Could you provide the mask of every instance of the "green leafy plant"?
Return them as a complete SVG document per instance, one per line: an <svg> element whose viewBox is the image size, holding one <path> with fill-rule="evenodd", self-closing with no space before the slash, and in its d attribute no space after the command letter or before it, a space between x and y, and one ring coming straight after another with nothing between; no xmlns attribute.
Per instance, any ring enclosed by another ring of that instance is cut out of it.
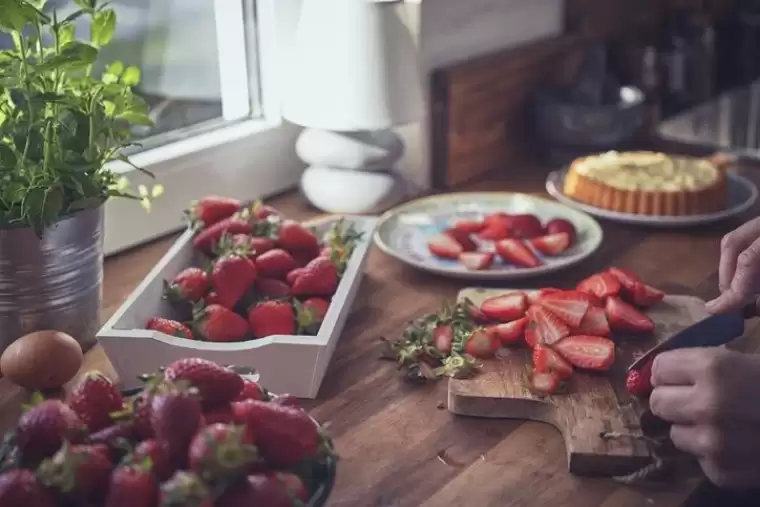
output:
<svg viewBox="0 0 760 507"><path fill-rule="evenodd" d="M137 194L130 191L129 183L108 168L111 161L122 161L137 169L122 150L133 144L131 126L136 125L152 126L147 103L132 90L140 82L140 70L117 61L107 65L101 75L96 77L93 68L101 49L111 41L116 29L116 13L98 0L72 0L79 9L62 19L54 12L45 12L45 0L0 0L0 31L10 34L14 48L0 52L0 228L32 226L39 234L61 218L78 211L97 207L113 196L139 199L148 209L151 198L159 196L163 189L158 186L149 191L143 186ZM75 23L82 17L89 18L89 41L79 40L75 34Z"/></svg>

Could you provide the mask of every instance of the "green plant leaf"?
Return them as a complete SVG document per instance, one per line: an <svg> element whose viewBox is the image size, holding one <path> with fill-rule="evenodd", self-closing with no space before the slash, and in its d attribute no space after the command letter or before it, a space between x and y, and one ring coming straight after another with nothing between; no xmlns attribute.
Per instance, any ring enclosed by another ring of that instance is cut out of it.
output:
<svg viewBox="0 0 760 507"><path fill-rule="evenodd" d="M93 17L91 28L91 40L94 46L98 47L102 47L108 44L112 40L116 27L116 12L112 9L105 9L97 12Z"/></svg>
<svg viewBox="0 0 760 507"><path fill-rule="evenodd" d="M70 68L85 67L95 62L98 55L98 49L89 44L78 41L72 41L63 46L60 53L35 66L38 72L44 72L61 68Z"/></svg>
<svg viewBox="0 0 760 507"><path fill-rule="evenodd" d="M118 119L122 119L136 125L151 127L153 127L154 123L152 119L147 115L142 113L130 111L126 111L118 116Z"/></svg>
<svg viewBox="0 0 760 507"><path fill-rule="evenodd" d="M39 19L39 13L32 5L23 0L0 0L0 13L3 13L0 17L0 29L7 32L19 32L23 30L26 25Z"/></svg>
<svg viewBox="0 0 760 507"><path fill-rule="evenodd" d="M58 36L59 42L62 46L70 43L74 40L75 34L75 25L71 22L67 22L66 24L62 24L58 29ZM78 15L84 14L84 11L77 11L82 13Z"/></svg>
<svg viewBox="0 0 760 507"><path fill-rule="evenodd" d="M13 170L16 166L17 162L17 158L15 153L12 148L4 144L0 144L0 169Z"/></svg>
<svg viewBox="0 0 760 507"><path fill-rule="evenodd" d="M121 77L124 84L128 86L135 86L139 84L141 80L141 74L140 69L134 66L131 66L126 68L126 69Z"/></svg>
<svg viewBox="0 0 760 507"><path fill-rule="evenodd" d="M73 3L82 9L88 12L93 12L97 5L97 0L73 0Z"/></svg>
<svg viewBox="0 0 760 507"><path fill-rule="evenodd" d="M47 226L53 224L59 217L63 208L63 204L64 194L60 187L54 186L46 189L41 212L41 222L43 226Z"/></svg>

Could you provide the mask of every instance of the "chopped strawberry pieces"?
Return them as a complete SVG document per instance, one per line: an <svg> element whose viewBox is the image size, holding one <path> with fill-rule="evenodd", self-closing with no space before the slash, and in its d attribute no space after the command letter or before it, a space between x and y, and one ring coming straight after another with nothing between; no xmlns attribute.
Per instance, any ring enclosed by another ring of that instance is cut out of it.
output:
<svg viewBox="0 0 760 507"><path fill-rule="evenodd" d="M596 336L581 335L567 336L552 347L571 364L577 368L604 371L608 370L614 362L615 358L615 344L610 339Z"/></svg>
<svg viewBox="0 0 760 507"><path fill-rule="evenodd" d="M533 372L530 378L530 389L533 394L540 397L548 396L556 392L560 385L560 380L558 376L551 372Z"/></svg>
<svg viewBox="0 0 760 507"><path fill-rule="evenodd" d="M476 252L466 251L461 254L460 255L459 259L468 270L477 271L488 269L493 263L494 254L490 252Z"/></svg>
<svg viewBox="0 0 760 507"><path fill-rule="evenodd" d="M496 337L500 341L502 345L510 345L518 343L524 336L526 325L528 321L527 317L524 317L510 322L497 324L488 327L487 330Z"/></svg>
<svg viewBox="0 0 760 507"><path fill-rule="evenodd" d="M557 317L539 306L533 306L531 309L531 317L536 325L536 333L539 343L551 345L562 339L570 334L570 328Z"/></svg>
<svg viewBox="0 0 760 507"><path fill-rule="evenodd" d="M648 333L654 331L654 324L650 318L631 305L615 297L609 297L607 301L605 309L606 315L610 326L612 330L633 333Z"/></svg>
<svg viewBox="0 0 760 507"><path fill-rule="evenodd" d="M485 224L483 221L466 219L460 219L455 222L453 228L457 230L462 231L468 234L473 234L477 233L481 231L485 228Z"/></svg>
<svg viewBox="0 0 760 507"><path fill-rule="evenodd" d="M489 241L499 241L508 238L510 233L508 226L502 222L493 222L486 224L485 228L478 233L478 237L482 240Z"/></svg>
<svg viewBox="0 0 760 507"><path fill-rule="evenodd" d="M591 305L586 298L579 297L572 293L568 292L559 292L546 295L538 300L537 304L554 315L558 317L565 323L571 327L578 327Z"/></svg>
<svg viewBox="0 0 760 507"><path fill-rule="evenodd" d="M474 357L480 359L488 359L493 357L500 344L497 338L486 330L482 329L478 329L471 334L466 341L465 346L465 352Z"/></svg>
<svg viewBox="0 0 760 507"><path fill-rule="evenodd" d="M537 329L537 325L534 320L528 319L525 326L523 339L528 347L532 349L537 345L538 341Z"/></svg>
<svg viewBox="0 0 760 507"><path fill-rule="evenodd" d="M560 289L554 288L542 288L542 289L527 291L526 296L530 305L534 304L542 297L546 295L558 292L564 292Z"/></svg>
<svg viewBox="0 0 760 507"><path fill-rule="evenodd" d="M602 336L606 337L610 335L610 327L604 309L592 306L588 310L580 324L575 330L576 334L581 334L598 336Z"/></svg>
<svg viewBox="0 0 760 507"><path fill-rule="evenodd" d="M578 291L588 293L602 300L612 296L617 296L623 288L617 278L608 272L603 273L595 274L579 283L577 287Z"/></svg>
<svg viewBox="0 0 760 507"><path fill-rule="evenodd" d="M561 254L569 248L571 244L571 239L569 233L564 232L547 235L531 239L530 242L533 247L542 254L550 256L555 256Z"/></svg>
<svg viewBox="0 0 760 507"><path fill-rule="evenodd" d="M572 365L551 348L538 343L533 349L532 357L535 371L541 373L551 372L555 374L561 379L567 379L572 375L573 371Z"/></svg>
<svg viewBox="0 0 760 507"><path fill-rule="evenodd" d="M449 235L445 234L441 234L430 237L426 243L431 254L439 258L457 260L460 254L464 251L461 245L453 238Z"/></svg>
<svg viewBox="0 0 760 507"><path fill-rule="evenodd" d="M631 301L638 307L645 308L650 306L664 299L665 293L640 281L639 283L635 284L628 296Z"/></svg>
<svg viewBox="0 0 760 507"><path fill-rule="evenodd" d="M489 298L483 301L480 308L483 314L490 319L502 322L508 322L520 318L524 316L527 308L527 299L524 293L520 292L514 292Z"/></svg>
<svg viewBox="0 0 760 507"><path fill-rule="evenodd" d="M496 253L506 261L520 267L533 268L540 266L542 263L534 253L519 239L504 239L495 243Z"/></svg>
<svg viewBox="0 0 760 507"><path fill-rule="evenodd" d="M626 270L619 268L613 267L608 270L608 273L615 277L621 285L623 289L629 292L633 291L634 287L641 281L637 276L630 272Z"/></svg>
<svg viewBox="0 0 760 507"><path fill-rule="evenodd" d="M451 228L443 232L452 238L462 247L463 251L468 252L477 251L477 244L473 240L470 235L471 234L459 229Z"/></svg>

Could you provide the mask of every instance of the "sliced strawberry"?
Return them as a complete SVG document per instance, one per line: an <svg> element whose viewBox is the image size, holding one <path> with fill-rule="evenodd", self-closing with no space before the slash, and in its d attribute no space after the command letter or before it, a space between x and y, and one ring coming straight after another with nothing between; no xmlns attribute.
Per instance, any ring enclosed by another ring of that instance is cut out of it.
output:
<svg viewBox="0 0 760 507"><path fill-rule="evenodd" d="M665 293L642 282L641 282L634 285L634 287L628 296L631 301L638 307L645 308L650 306L664 299Z"/></svg>
<svg viewBox="0 0 760 507"><path fill-rule="evenodd" d="M591 306L584 317L579 326L575 329L575 333L580 334L599 336L603 336L605 337L610 335L610 327L604 309L599 307Z"/></svg>
<svg viewBox="0 0 760 507"><path fill-rule="evenodd" d="M641 281L637 276L629 271L620 268L612 267L608 271L611 275L615 277L620 283L623 289L629 292L633 291L634 287Z"/></svg>
<svg viewBox="0 0 760 507"><path fill-rule="evenodd" d="M517 320L505 323L496 324L488 327L487 330L496 337L500 341L502 345L509 345L518 343L523 337L528 319L524 317Z"/></svg>
<svg viewBox="0 0 760 507"><path fill-rule="evenodd" d="M506 261L521 267L532 268L539 267L542 263L530 249L519 239L505 239L495 243L496 253Z"/></svg>
<svg viewBox="0 0 760 507"><path fill-rule="evenodd" d="M611 329L617 331L621 331L633 333L648 333L654 330L654 324L650 318L631 305L615 297L609 297L607 301L605 309L606 315Z"/></svg>
<svg viewBox="0 0 760 507"><path fill-rule="evenodd" d="M545 255L551 256L555 256L560 254L568 249L571 243L570 235L565 232L537 237L530 240L531 245L538 251Z"/></svg>
<svg viewBox="0 0 760 507"><path fill-rule="evenodd" d="M532 319L536 324L536 332L539 343L551 345L562 339L570 334L570 330L568 326L562 322L559 318L545 310L539 306L532 306Z"/></svg>
<svg viewBox="0 0 760 507"><path fill-rule="evenodd" d="M635 396L642 397L647 397L652 391L653 387L651 383L651 371L653 361L650 360L643 365L639 370L630 370L626 378L626 388L629 393Z"/></svg>
<svg viewBox="0 0 760 507"><path fill-rule="evenodd" d="M533 349L532 358L535 372L544 373L550 372L555 374L562 380L569 378L573 372L572 365L556 352L552 349L542 344L537 344Z"/></svg>
<svg viewBox="0 0 760 507"><path fill-rule="evenodd" d="M465 345L465 352L474 357L480 359L488 359L493 357L500 344L496 337L484 329L477 329L467 339Z"/></svg>
<svg viewBox="0 0 760 507"><path fill-rule="evenodd" d="M508 238L510 233L509 229L505 223L495 221L487 225L478 233L478 237L483 240L490 241L499 241Z"/></svg>
<svg viewBox="0 0 760 507"><path fill-rule="evenodd" d="M495 212L485 216L483 222L486 227L493 225L495 223L508 224L511 219L511 215L503 212Z"/></svg>
<svg viewBox="0 0 760 507"><path fill-rule="evenodd" d="M532 320L528 319L524 331L524 340L527 346L532 349L537 345L538 341L537 328L537 324Z"/></svg>
<svg viewBox="0 0 760 507"><path fill-rule="evenodd" d="M533 394L540 397L548 396L556 392L560 385L560 379L556 374L549 372L533 372L530 378L530 389Z"/></svg>
<svg viewBox="0 0 760 507"><path fill-rule="evenodd" d="M489 318L501 322L508 322L523 317L528 306L525 294L521 292L514 292L489 298L483 301L480 308L483 313Z"/></svg>
<svg viewBox="0 0 760 507"><path fill-rule="evenodd" d="M575 335L564 338L552 346L553 348L572 365L579 368L602 371L608 370L614 362L615 358L615 344L610 339L602 337L586 335Z"/></svg>
<svg viewBox="0 0 760 507"><path fill-rule="evenodd" d="M546 295L539 299L537 304L559 318L571 327L575 327L579 326L591 305L587 299L578 296L572 292L559 292Z"/></svg>
<svg viewBox="0 0 760 507"><path fill-rule="evenodd" d="M618 279L608 272L598 274L594 275L580 282L577 287L578 291L588 293L602 300L603 300L611 296L617 296L620 292L622 287Z"/></svg>
<svg viewBox="0 0 760 507"><path fill-rule="evenodd" d="M454 222L453 229L459 230L464 232L468 234L475 234L481 231L485 228L485 223L479 220L465 219L461 219Z"/></svg>
<svg viewBox="0 0 760 507"><path fill-rule="evenodd" d="M533 304L537 302L542 296L558 292L564 292L560 289L554 288L545 288L536 290L526 291L526 296L528 300L529 304Z"/></svg>
<svg viewBox="0 0 760 507"><path fill-rule="evenodd" d="M477 244L474 242L469 233L458 229L451 228L444 231L444 233L454 239L462 248L464 252L469 252L477 250Z"/></svg>
<svg viewBox="0 0 760 507"><path fill-rule="evenodd" d="M604 308L604 301L600 299L596 296L592 294L586 292L582 292L577 290L570 290L568 291L564 291L565 293L574 295L574 297L580 298L586 301L588 301L591 306L595 306L600 308Z"/></svg>
<svg viewBox="0 0 760 507"><path fill-rule="evenodd" d="M445 234L439 234L429 238L427 244L430 253L440 258L457 260L463 251L462 246L454 239L450 236Z"/></svg>
<svg viewBox="0 0 760 507"><path fill-rule="evenodd" d="M439 325L432 331L432 341L434 347L444 354L449 354L451 353L454 334L452 327L447 325Z"/></svg>
<svg viewBox="0 0 760 507"><path fill-rule="evenodd" d="M536 216L529 214L517 214L509 216L505 221L510 231L510 237L519 238L525 239L534 238L544 235L544 229L542 223Z"/></svg>
<svg viewBox="0 0 760 507"><path fill-rule="evenodd" d="M489 321L489 319L475 304L470 304L467 306L467 310L471 319L475 322L480 323L485 323Z"/></svg>
<svg viewBox="0 0 760 507"><path fill-rule="evenodd" d="M460 254L459 261L469 270L475 271L486 270L493 264L494 254L490 252L467 252L467 251Z"/></svg>

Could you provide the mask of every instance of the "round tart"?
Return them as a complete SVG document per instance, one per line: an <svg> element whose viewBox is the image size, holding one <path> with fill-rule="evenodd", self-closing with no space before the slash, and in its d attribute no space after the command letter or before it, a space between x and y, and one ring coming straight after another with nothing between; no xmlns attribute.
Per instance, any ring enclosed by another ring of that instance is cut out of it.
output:
<svg viewBox="0 0 760 507"><path fill-rule="evenodd" d="M604 209L631 214L673 216L678 215L694 215L712 213L724 209L727 201L726 177L724 169L709 159L670 155L656 152L609 152L576 159L570 166L565 180L563 192L567 196L578 201Z"/></svg>

